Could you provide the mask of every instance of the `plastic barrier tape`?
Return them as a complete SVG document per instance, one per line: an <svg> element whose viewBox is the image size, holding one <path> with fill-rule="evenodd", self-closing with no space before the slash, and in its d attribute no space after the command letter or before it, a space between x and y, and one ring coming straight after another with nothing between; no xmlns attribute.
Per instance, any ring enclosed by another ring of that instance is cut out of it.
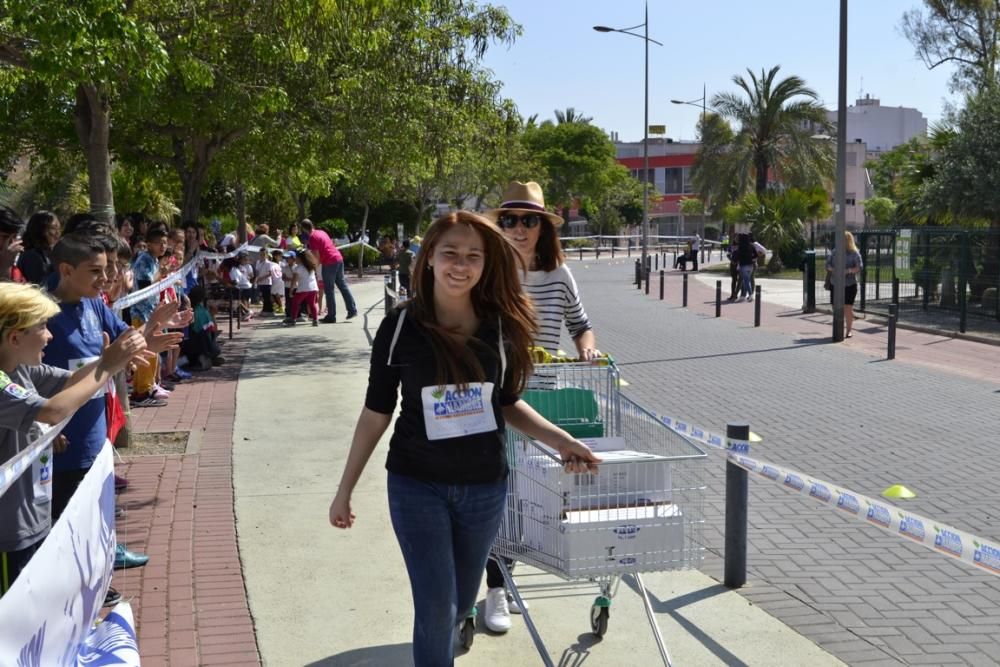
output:
<svg viewBox="0 0 1000 667"><path fill-rule="evenodd" d="M46 426L40 423L36 423L39 434L34 442L30 443L28 448L19 453L0 466L0 497L4 494L10 487L25 471L29 470L31 466L51 444L72 417L68 417L61 422L53 426Z"/></svg>
<svg viewBox="0 0 1000 667"><path fill-rule="evenodd" d="M198 261L203 258L199 252L183 266L159 281L137 291L126 295L115 301L111 306L112 310L120 311L144 300L158 295L178 282L182 281L195 267Z"/></svg>
<svg viewBox="0 0 1000 667"><path fill-rule="evenodd" d="M729 460L750 472L790 490L807 496L848 516L935 551L950 556L991 574L1000 575L1000 543L988 541L961 530L858 493L795 471L751 458L746 455L733 452L728 455Z"/></svg>
<svg viewBox="0 0 1000 667"><path fill-rule="evenodd" d="M715 448L748 455L750 451L750 442L741 440L729 439L724 435L708 431L702 427L669 416L661 415L659 417L662 423L676 432L691 439Z"/></svg>

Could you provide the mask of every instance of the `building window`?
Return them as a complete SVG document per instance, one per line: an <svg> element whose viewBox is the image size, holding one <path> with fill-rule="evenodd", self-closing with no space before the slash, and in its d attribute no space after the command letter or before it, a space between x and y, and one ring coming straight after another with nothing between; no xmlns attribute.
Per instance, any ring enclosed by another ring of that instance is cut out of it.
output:
<svg viewBox="0 0 1000 667"><path fill-rule="evenodd" d="M655 187L655 168L652 168L645 172L646 174L646 181ZM643 180L642 176L645 170L641 169L632 169L631 172L632 176L641 183Z"/></svg>
<svg viewBox="0 0 1000 667"><path fill-rule="evenodd" d="M665 168L664 194L680 194L684 192L684 172L683 168L675 167Z"/></svg>
<svg viewBox="0 0 1000 667"><path fill-rule="evenodd" d="M845 193L845 206L856 206L856 193Z"/></svg>

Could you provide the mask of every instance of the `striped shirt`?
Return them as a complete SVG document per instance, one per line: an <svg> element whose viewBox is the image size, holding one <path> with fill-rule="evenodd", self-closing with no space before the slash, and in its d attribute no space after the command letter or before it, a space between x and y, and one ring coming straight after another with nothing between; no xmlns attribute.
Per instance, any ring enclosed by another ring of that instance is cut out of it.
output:
<svg viewBox="0 0 1000 667"><path fill-rule="evenodd" d="M571 338L575 338L592 328L581 302L577 285L568 267L562 265L551 271L528 271L521 286L531 298L536 311L538 330L534 345L545 349L552 354L556 353L559 347L562 328L564 322Z"/></svg>

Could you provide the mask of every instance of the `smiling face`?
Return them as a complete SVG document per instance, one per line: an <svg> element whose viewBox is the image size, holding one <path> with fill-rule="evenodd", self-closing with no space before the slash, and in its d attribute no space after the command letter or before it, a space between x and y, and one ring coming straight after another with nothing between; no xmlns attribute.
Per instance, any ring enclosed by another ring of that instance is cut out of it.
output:
<svg viewBox="0 0 1000 667"><path fill-rule="evenodd" d="M11 349L16 350L17 365L41 365L44 349L53 336L48 330L45 321L28 328L9 332L7 341L11 344Z"/></svg>
<svg viewBox="0 0 1000 667"><path fill-rule="evenodd" d="M60 282L60 289L65 289L67 294L75 298L93 298L98 296L107 283L107 255L102 252L94 255L89 259L81 262L74 267L67 263L59 264Z"/></svg>
<svg viewBox="0 0 1000 667"><path fill-rule="evenodd" d="M155 258L159 259L165 254L167 247L167 238L164 236L159 237L147 238L146 243L147 251Z"/></svg>
<svg viewBox="0 0 1000 667"><path fill-rule="evenodd" d="M123 239L129 240L133 236L134 230L131 220L126 218L123 222L121 226L119 231L120 235Z"/></svg>
<svg viewBox="0 0 1000 667"><path fill-rule="evenodd" d="M434 277L434 292L435 298L445 297L449 298L468 297L472 290L481 278L484 269L485 255L483 240L477 232L467 225L459 224L442 234L433 251L430 263Z"/></svg>
<svg viewBox="0 0 1000 667"><path fill-rule="evenodd" d="M540 224L535 224L532 228L527 228L523 219L519 220L515 226L509 228L503 225L499 227L530 268L537 253L537 247L541 232L541 224L546 224L538 215L533 216L539 219ZM516 212L511 214L512 219L522 214ZM528 213L524 215L532 215Z"/></svg>

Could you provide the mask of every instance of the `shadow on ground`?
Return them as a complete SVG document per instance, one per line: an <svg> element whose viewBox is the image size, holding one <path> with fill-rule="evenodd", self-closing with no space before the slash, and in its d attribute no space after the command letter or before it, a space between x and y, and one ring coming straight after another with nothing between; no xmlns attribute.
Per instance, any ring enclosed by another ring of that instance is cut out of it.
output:
<svg viewBox="0 0 1000 667"><path fill-rule="evenodd" d="M362 369L367 373L370 356L370 350L356 350L342 351L337 349L337 342L316 333L307 325L306 327L282 328L282 334L274 336L256 336L251 353L253 363L244 365L242 370L241 379L260 378L287 374L293 369L298 373L308 373L309 369L317 365L316 361L333 359L337 364L336 368L346 371ZM261 333L273 328L261 326ZM341 326L339 323L325 326Z"/></svg>
<svg viewBox="0 0 1000 667"><path fill-rule="evenodd" d="M305 667L384 667L388 666L403 667L413 664L412 657L412 647L410 643L401 644L381 645L354 649L307 664Z"/></svg>
<svg viewBox="0 0 1000 667"><path fill-rule="evenodd" d="M743 662L694 623L685 617L680 611L684 607L730 591L720 583L667 600L660 600L657 596L647 589L651 605L655 613L667 615L686 631L689 636L695 639L727 666L736 667L747 667L747 663ZM623 577L623 582L637 594L641 596L637 580L631 576Z"/></svg>

